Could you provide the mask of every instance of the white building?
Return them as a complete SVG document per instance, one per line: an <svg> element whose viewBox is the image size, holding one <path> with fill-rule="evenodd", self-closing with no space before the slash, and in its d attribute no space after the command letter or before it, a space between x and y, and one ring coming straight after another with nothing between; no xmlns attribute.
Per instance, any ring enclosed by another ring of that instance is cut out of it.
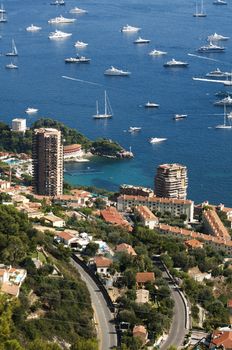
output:
<svg viewBox="0 0 232 350"><path fill-rule="evenodd" d="M17 132L25 132L26 130L26 119L16 118L12 120L12 131Z"/></svg>
<svg viewBox="0 0 232 350"><path fill-rule="evenodd" d="M137 206L135 209L135 213L139 218L144 226L148 227L149 229L153 229L159 224L159 220L158 219L147 206Z"/></svg>

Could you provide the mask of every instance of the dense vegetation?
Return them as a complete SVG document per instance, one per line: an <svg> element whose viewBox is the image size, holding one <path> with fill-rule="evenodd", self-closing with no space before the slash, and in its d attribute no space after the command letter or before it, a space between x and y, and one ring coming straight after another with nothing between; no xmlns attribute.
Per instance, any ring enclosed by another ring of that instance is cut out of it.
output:
<svg viewBox="0 0 232 350"><path fill-rule="evenodd" d="M19 298L9 300L8 296L0 295L0 350L59 350L61 342L65 341L71 345L73 350L79 349L96 350L96 345L90 298L86 287L75 270L68 263L70 251L61 246L55 249L52 244L53 239L48 235L40 233L33 229L25 214L19 212L12 206L0 205L0 262L11 266L26 268L28 275L21 288ZM43 266L37 269L32 258L42 254ZM44 246L46 253L42 251L36 248ZM51 342L56 344L47 343Z"/></svg>
<svg viewBox="0 0 232 350"><path fill-rule="evenodd" d="M98 155L105 155L114 156L123 149L119 144L111 140L103 139L99 139L95 141L90 140L78 131L75 129L68 127L62 123L51 119L43 118L36 121L32 125L30 130L28 130L24 133L13 132L7 124L0 122L0 151L5 151L19 153L31 153L32 147L32 135L33 129L43 127L48 127L55 128L62 131L64 145L68 145L77 143L82 145L83 149L90 150Z"/></svg>

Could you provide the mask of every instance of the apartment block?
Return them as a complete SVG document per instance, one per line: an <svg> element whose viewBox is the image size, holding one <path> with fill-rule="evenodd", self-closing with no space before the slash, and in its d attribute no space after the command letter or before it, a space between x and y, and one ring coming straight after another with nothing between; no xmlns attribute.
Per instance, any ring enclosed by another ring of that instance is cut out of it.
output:
<svg viewBox="0 0 232 350"><path fill-rule="evenodd" d="M148 227L149 229L153 229L159 224L159 220L158 219L147 206L139 206L135 208L135 213L139 218L144 226Z"/></svg>
<svg viewBox="0 0 232 350"><path fill-rule="evenodd" d="M156 196L161 197L169 198L186 199L187 197L187 191L188 183L187 170L186 166L179 164L173 163L175 164L165 164L159 165L157 169L157 173L155 177L155 192Z"/></svg>
<svg viewBox="0 0 232 350"><path fill-rule="evenodd" d="M26 130L26 119L16 118L12 120L12 131L17 132L25 132Z"/></svg>
<svg viewBox="0 0 232 350"><path fill-rule="evenodd" d="M154 196L154 192L152 189L144 187L139 186L135 186L126 184L124 184L120 186L120 194L122 195L126 194L127 195L132 195L139 196L150 197Z"/></svg>
<svg viewBox="0 0 232 350"><path fill-rule="evenodd" d="M55 196L62 195L63 191L63 148L61 136L61 132L59 130L51 128L42 128L38 129L35 129L33 135L32 155L33 177L33 189L36 194L54 197Z"/></svg>
<svg viewBox="0 0 232 350"><path fill-rule="evenodd" d="M212 235L229 241L231 239L230 235L228 231L222 222L218 215L214 209L203 210L202 217L203 223L206 230L208 232Z"/></svg>

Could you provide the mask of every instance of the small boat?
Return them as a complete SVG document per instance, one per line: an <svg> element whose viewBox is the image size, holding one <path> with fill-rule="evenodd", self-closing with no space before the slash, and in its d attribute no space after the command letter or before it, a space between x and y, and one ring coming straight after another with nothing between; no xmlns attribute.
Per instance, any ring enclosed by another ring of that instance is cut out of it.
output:
<svg viewBox="0 0 232 350"><path fill-rule="evenodd" d="M104 95L104 103L105 107L104 109L104 113L102 114L99 113L98 105L98 101L96 101L96 114L94 115L93 116L94 119L105 119L112 118L113 114L113 111L111 107L109 99L105 90Z"/></svg>
<svg viewBox="0 0 232 350"><path fill-rule="evenodd" d="M179 120L187 118L187 114L174 114L176 115L172 118L175 120Z"/></svg>
<svg viewBox="0 0 232 350"><path fill-rule="evenodd" d="M216 125L215 128L216 129L232 129L231 120L230 121L231 117L231 112L228 116L226 112L226 107L224 104L224 123L220 125Z"/></svg>
<svg viewBox="0 0 232 350"><path fill-rule="evenodd" d="M87 13L87 11L83 9L76 7L75 7L69 11L71 14L83 14Z"/></svg>
<svg viewBox="0 0 232 350"><path fill-rule="evenodd" d="M132 133L141 131L141 127L129 127L129 128L128 132Z"/></svg>
<svg viewBox="0 0 232 350"><path fill-rule="evenodd" d="M11 62L11 63L6 65L5 68L10 69L17 69L18 67L18 66L14 64Z"/></svg>
<svg viewBox="0 0 232 350"><path fill-rule="evenodd" d="M153 144L153 143L157 143L162 142L167 140L167 138L161 138L153 137L149 139L149 142Z"/></svg>
<svg viewBox="0 0 232 350"><path fill-rule="evenodd" d="M80 41L76 41L74 45L75 47L80 48L84 48L88 46L88 43L87 43Z"/></svg>
<svg viewBox="0 0 232 350"><path fill-rule="evenodd" d="M122 27L121 32L131 33L140 31L142 29L138 27L131 26L127 24L127 25Z"/></svg>
<svg viewBox="0 0 232 350"><path fill-rule="evenodd" d="M55 5L64 6L65 5L65 1L63 0L56 0L52 2L51 1L50 5Z"/></svg>
<svg viewBox="0 0 232 350"><path fill-rule="evenodd" d="M48 37L49 39L54 40L64 39L71 36L72 34L73 33L68 33L57 30L55 32L51 32Z"/></svg>
<svg viewBox="0 0 232 350"><path fill-rule="evenodd" d="M221 35L216 33L216 32L213 34L208 36L207 40L211 42L214 41L222 41L229 40L230 37Z"/></svg>
<svg viewBox="0 0 232 350"><path fill-rule="evenodd" d="M76 56L78 57L74 57L66 58L65 61L67 63L88 63L92 60L89 58L84 57L86 56Z"/></svg>
<svg viewBox="0 0 232 350"><path fill-rule="evenodd" d="M197 50L198 52L203 53L212 53L216 52L216 53L220 52L224 52L225 48L225 47L214 44L211 41L208 45L204 45Z"/></svg>
<svg viewBox="0 0 232 350"><path fill-rule="evenodd" d="M140 37L138 37L134 42L134 44L145 44L150 43L150 40L148 39L144 39Z"/></svg>
<svg viewBox="0 0 232 350"><path fill-rule="evenodd" d="M160 56L165 55L168 53L163 51L162 51L154 49L154 51L153 49L150 53L149 51L149 55L154 56Z"/></svg>
<svg viewBox="0 0 232 350"><path fill-rule="evenodd" d="M128 71L124 71L120 69L114 68L116 67L111 66L111 68L105 70L104 75L115 76L128 76L132 73Z"/></svg>
<svg viewBox="0 0 232 350"><path fill-rule="evenodd" d="M193 15L193 17L197 17L201 18L202 16L202 18L207 16L205 12L204 13L204 9L203 0L201 0L201 7L199 12L198 8L198 4L196 1L196 11Z"/></svg>
<svg viewBox="0 0 232 350"><path fill-rule="evenodd" d="M25 113L30 114L34 114L38 112L38 109L32 107L28 107L25 111Z"/></svg>
<svg viewBox="0 0 232 350"><path fill-rule="evenodd" d="M59 16L49 20L48 21L49 24L66 24L75 22L77 20L74 18L66 18L61 15Z"/></svg>
<svg viewBox="0 0 232 350"><path fill-rule="evenodd" d="M31 32L35 32L41 30L42 28L38 26L33 25L32 23L31 25L26 28L26 31Z"/></svg>
<svg viewBox="0 0 232 350"><path fill-rule="evenodd" d="M12 39L12 51L7 53L6 52L6 56L18 56L18 52L15 44L14 39Z"/></svg>
<svg viewBox="0 0 232 350"><path fill-rule="evenodd" d="M148 101L144 106L146 108L158 108L159 106L160 105L153 102Z"/></svg>
<svg viewBox="0 0 232 350"><path fill-rule="evenodd" d="M169 61L162 66L167 67L187 67L188 65L188 63L187 62L179 61L178 61L174 59L170 60L172 61Z"/></svg>
<svg viewBox="0 0 232 350"><path fill-rule="evenodd" d="M227 2L224 0L216 0L212 2L214 3L212 4L217 5L227 5Z"/></svg>

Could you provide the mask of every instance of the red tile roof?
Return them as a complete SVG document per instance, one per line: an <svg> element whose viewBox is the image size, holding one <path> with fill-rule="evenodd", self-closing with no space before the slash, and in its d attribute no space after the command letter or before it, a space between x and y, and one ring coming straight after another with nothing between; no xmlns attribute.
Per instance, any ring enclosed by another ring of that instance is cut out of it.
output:
<svg viewBox="0 0 232 350"><path fill-rule="evenodd" d="M117 225L126 227L130 232L132 230L132 228L128 221L124 219L122 215L119 213L115 207L109 207L109 208L102 210L101 211L101 215L106 222Z"/></svg>
<svg viewBox="0 0 232 350"><path fill-rule="evenodd" d="M213 332L211 341L210 348L215 346L216 345L217 347L221 346L222 348L226 350L227 349L232 349L232 331L221 331L217 330Z"/></svg>
<svg viewBox="0 0 232 350"><path fill-rule="evenodd" d="M155 281L155 277L154 272L139 272L137 273L136 274L136 282L138 283L142 283L151 282Z"/></svg>
<svg viewBox="0 0 232 350"><path fill-rule="evenodd" d="M202 248L203 248L203 243L198 241L199 240L194 239L190 239L190 240L185 241L185 245L189 248L195 249Z"/></svg>
<svg viewBox="0 0 232 350"><path fill-rule="evenodd" d="M113 263L112 260L102 256L96 256L94 259L94 261L96 265L96 267L100 267L98 268L105 267L110 267L112 264Z"/></svg>
<svg viewBox="0 0 232 350"><path fill-rule="evenodd" d="M116 250L116 252L126 252L130 255L135 256L137 255L135 251L131 245L124 243L120 243L122 244L117 245Z"/></svg>

